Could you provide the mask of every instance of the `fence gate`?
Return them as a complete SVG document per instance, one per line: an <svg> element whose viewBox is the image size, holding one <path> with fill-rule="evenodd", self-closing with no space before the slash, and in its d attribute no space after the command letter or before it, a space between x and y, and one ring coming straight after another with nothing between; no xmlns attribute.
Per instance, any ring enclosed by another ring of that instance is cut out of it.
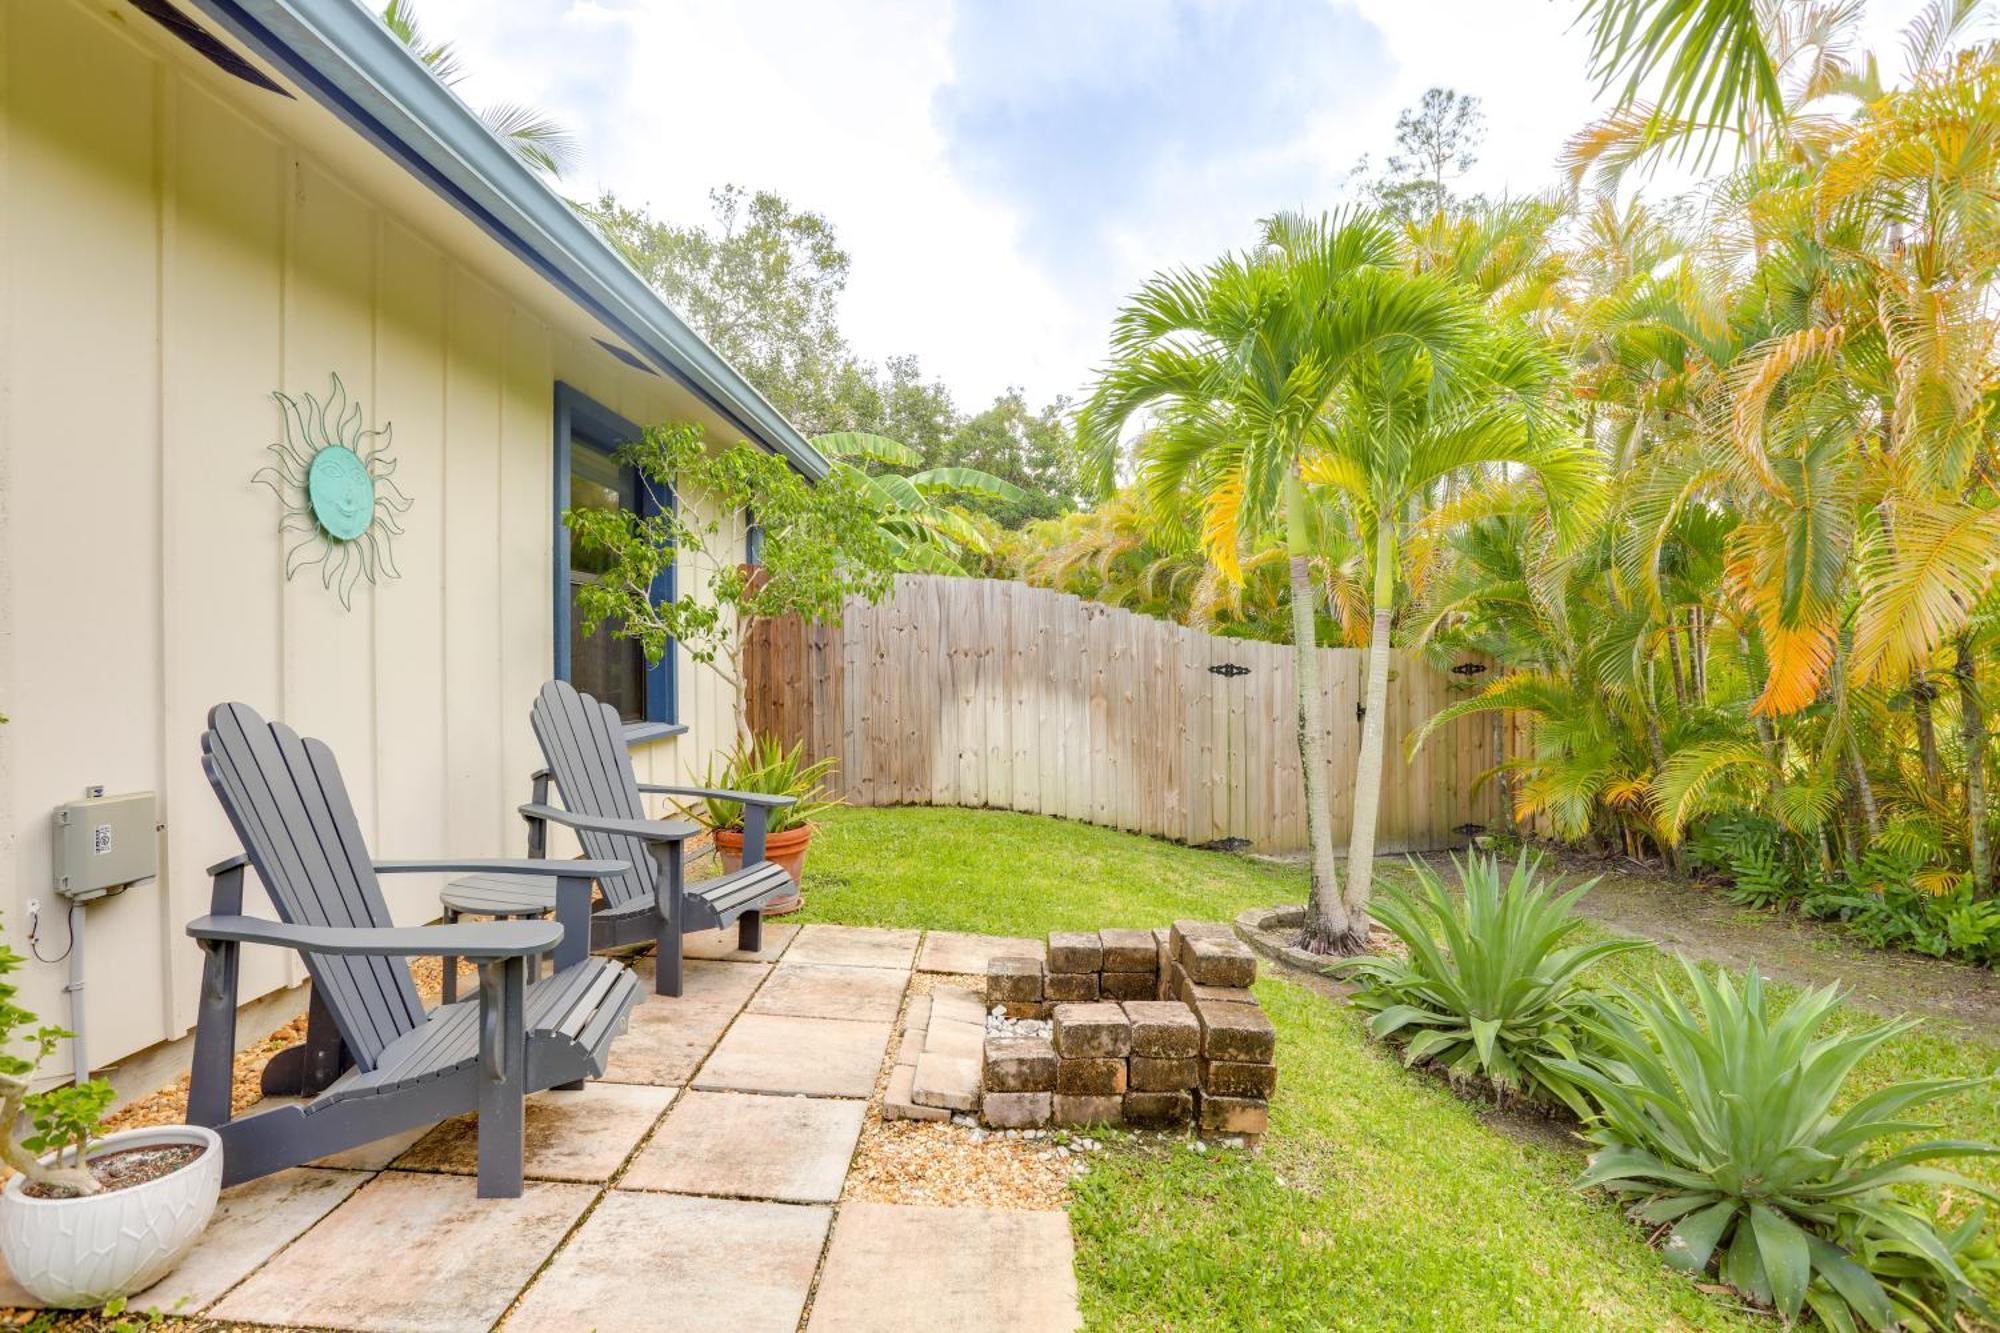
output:
<svg viewBox="0 0 2000 1333"><path fill-rule="evenodd" d="M745 670L753 728L838 762L837 782L850 803L985 806L1054 815L1195 844L1236 838L1262 851L1297 851L1307 840L1295 722L1295 659L1287 646L1225 638L1017 582L905 574L882 604L850 603L842 624L765 623L753 635ZM1486 662L1474 658L1447 670L1401 650L1392 654L1378 848L1389 852L1463 846L1470 825L1497 829L1503 823L1498 782L1476 782L1496 762L1506 734L1487 717L1461 718L1407 758L1404 740L1431 715L1485 683ZM1332 825L1337 845L1345 844L1351 822L1365 653L1352 649L1320 649L1319 654Z"/></svg>

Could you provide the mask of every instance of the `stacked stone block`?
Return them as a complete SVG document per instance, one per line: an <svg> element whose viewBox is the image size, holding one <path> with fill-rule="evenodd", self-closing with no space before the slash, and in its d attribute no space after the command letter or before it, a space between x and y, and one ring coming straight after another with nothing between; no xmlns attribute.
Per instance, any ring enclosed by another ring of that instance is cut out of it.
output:
<svg viewBox="0 0 2000 1333"><path fill-rule="evenodd" d="M1007 1128L1118 1123L1160 1128L1194 1121L1206 1132L1262 1135L1268 1124L1268 1101L1276 1086L1275 1031L1249 989L1256 972L1256 956L1223 925L1183 921L1165 929L1051 933L1044 959L996 957L988 968L986 1001L1016 1018L1051 1018L1051 1037L989 1037L985 1043L982 1115L988 1125Z"/></svg>

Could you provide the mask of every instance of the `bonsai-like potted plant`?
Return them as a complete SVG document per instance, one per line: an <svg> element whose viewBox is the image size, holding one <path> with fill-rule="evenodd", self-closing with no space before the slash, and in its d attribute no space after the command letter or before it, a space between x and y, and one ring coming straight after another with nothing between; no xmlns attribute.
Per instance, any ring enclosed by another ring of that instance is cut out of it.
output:
<svg viewBox="0 0 2000 1333"><path fill-rule="evenodd" d="M816 814L839 803L827 790L825 780L835 767L832 758L806 763L803 742L787 750L780 741L770 737L748 745L739 745L724 755L719 770L712 762L703 786L754 794L793 796L794 804L771 810L767 828L766 857L786 869L796 886L802 886L803 865ZM744 843L744 805L740 802L707 798L690 812L695 820L710 830L725 870L736 870L742 863ZM764 909L768 915L795 911L802 903L801 891L772 902Z"/></svg>
<svg viewBox="0 0 2000 1333"><path fill-rule="evenodd" d="M0 1251L14 1280L46 1305L64 1308L96 1307L143 1290L170 1272L192 1246L214 1213L221 1182L222 1148L218 1135L204 1127L183 1125L131 1130L97 1138L102 1116L114 1098L112 1087L98 1079L31 1093L33 1071L69 1032L37 1023L35 1015L13 1003L18 987L7 978L23 964L21 956L0 942L0 1156L15 1172L0 1191ZM14 1137L24 1119L32 1132Z"/></svg>

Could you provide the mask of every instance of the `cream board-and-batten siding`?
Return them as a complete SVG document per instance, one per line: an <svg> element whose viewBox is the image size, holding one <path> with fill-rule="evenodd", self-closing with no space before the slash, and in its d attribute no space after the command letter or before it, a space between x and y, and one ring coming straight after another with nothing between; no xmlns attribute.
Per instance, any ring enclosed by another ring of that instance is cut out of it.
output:
<svg viewBox="0 0 2000 1333"><path fill-rule="evenodd" d="M718 441L742 436L673 379L620 366L592 339L606 332L497 242L305 96L292 101L222 75L121 0L0 0L0 689L0 904L7 939L24 952L28 900L42 901L42 952L59 953L67 932L50 883L50 812L89 786L160 793L161 876L89 908L86 1008L92 1064L102 1065L188 1031L194 1020L201 957L182 926L207 908L206 865L238 849L200 770L198 739L211 704L239 698L332 745L378 856L521 855L524 829L512 812L539 761L527 712L552 663L553 414L559 380L634 422L702 419ZM398 485L414 500L393 550L401 578L357 587L348 611L310 568L287 582L277 499L251 480L281 428L271 390L322 394L336 371L373 425L393 424ZM667 782L699 774L732 733L732 703L714 676L682 660L677 713L690 732L639 748L641 775ZM63 965L29 964L20 1000L53 1022L66 1020ZM303 973L290 954L246 950L244 998L298 983ZM399 922L433 918L437 881L385 884Z"/></svg>

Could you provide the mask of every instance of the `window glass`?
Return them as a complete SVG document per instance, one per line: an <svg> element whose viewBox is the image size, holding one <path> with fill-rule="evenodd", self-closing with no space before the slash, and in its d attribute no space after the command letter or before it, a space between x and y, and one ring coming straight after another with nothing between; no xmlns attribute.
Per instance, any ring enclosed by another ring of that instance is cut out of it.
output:
<svg viewBox="0 0 2000 1333"><path fill-rule="evenodd" d="M643 721L646 717L646 661L638 643L615 637L616 620L601 624L591 636L582 633L583 618L576 604L577 591L600 577L609 563L604 553L581 550L573 534L570 539L570 596L571 681L577 688L616 708L625 721ZM635 476L607 454L580 439L573 439L571 453L571 506L638 511L638 497Z"/></svg>

